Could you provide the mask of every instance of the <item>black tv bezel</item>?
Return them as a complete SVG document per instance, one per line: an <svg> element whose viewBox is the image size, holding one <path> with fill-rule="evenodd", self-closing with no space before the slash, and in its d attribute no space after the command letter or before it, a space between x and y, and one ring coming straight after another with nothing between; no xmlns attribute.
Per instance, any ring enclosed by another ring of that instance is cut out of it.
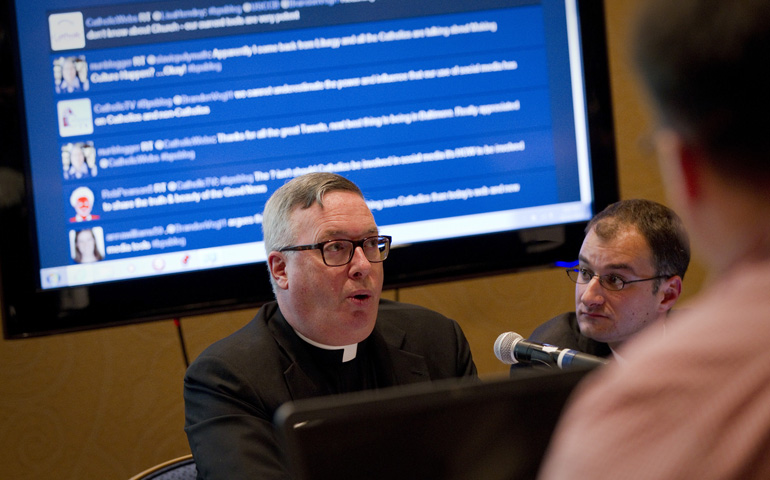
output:
<svg viewBox="0 0 770 480"><path fill-rule="evenodd" d="M0 158L0 167L23 174L24 190L21 201L4 206L0 197L0 299L5 339L18 339L256 307L274 298L264 263L49 290L39 289L39 265L34 247L37 243L29 174L26 124L21 106L23 91L18 88L19 68L16 51L12 1L4 0L5 39L0 47L4 65L14 64L15 75L7 68L0 78L3 131L4 158ZM548 267L558 260L574 260L583 238L586 221L568 224L410 244L395 248L386 263L384 290ZM598 0L578 1L585 76L594 214L619 198L603 1Z"/></svg>

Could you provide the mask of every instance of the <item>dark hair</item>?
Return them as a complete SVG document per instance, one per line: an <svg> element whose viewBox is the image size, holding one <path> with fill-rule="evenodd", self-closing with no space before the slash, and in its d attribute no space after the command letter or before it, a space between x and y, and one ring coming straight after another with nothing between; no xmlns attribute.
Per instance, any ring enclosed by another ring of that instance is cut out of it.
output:
<svg viewBox="0 0 770 480"><path fill-rule="evenodd" d="M633 44L633 56L643 80L657 105L663 124L677 131L687 143L706 152L705 159L721 174L745 184L758 184L770 178L770 134L765 119L770 106L770 3L766 0L649 0L637 18Z"/></svg>
<svg viewBox="0 0 770 480"><path fill-rule="evenodd" d="M97 261L103 260L103 256L99 250L98 246L96 243L96 236L92 229L89 228L76 231L74 237L75 251L75 255L74 259L76 263L81 263L83 259L83 253L78 246L77 241L81 234L87 233L91 235L94 240L93 256L95 257Z"/></svg>
<svg viewBox="0 0 770 480"><path fill-rule="evenodd" d="M612 239L625 227L632 225L640 232L647 242L652 252L654 265L658 275L677 275L683 278L688 267L690 259L690 251L689 238L680 218L673 210L656 202L642 199L631 199L617 202L610 205L592 218L585 229L586 233L592 230L602 239Z"/></svg>

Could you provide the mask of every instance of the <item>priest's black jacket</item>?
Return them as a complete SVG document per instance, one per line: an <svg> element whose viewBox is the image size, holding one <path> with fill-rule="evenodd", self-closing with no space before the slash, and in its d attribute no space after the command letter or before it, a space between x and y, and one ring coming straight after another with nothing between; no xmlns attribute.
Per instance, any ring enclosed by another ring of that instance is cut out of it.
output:
<svg viewBox="0 0 770 480"><path fill-rule="evenodd" d="M276 302L270 302L262 307L252 321L236 332L205 349L188 368L184 379L185 429L198 469L198 478L207 480L274 479L291 478L272 422L275 412L284 402L336 393L314 357L314 347L300 338L286 322ZM381 299L374 331L366 341L368 354L376 368L377 388L458 377L478 377L467 340L457 322L423 307Z"/></svg>

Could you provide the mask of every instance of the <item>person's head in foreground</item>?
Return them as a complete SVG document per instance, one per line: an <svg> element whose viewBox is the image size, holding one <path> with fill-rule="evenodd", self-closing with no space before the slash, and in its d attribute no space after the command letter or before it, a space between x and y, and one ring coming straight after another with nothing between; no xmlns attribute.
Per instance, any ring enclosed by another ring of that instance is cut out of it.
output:
<svg viewBox="0 0 770 480"><path fill-rule="evenodd" d="M657 113L656 149L667 195L691 236L693 248L708 269L707 286L668 324L663 338L642 333L624 348L624 361L606 366L582 383L561 418L539 479L585 478L596 479L770 479L770 360L770 246L770 135L764 117L770 106L770 2L766 0L650 0L643 3L633 38L634 56L642 81Z"/></svg>

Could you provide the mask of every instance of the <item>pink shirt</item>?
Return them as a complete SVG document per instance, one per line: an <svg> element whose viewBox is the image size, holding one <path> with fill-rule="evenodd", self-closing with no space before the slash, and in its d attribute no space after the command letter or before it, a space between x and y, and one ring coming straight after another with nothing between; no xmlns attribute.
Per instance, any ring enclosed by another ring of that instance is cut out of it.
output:
<svg viewBox="0 0 770 480"><path fill-rule="evenodd" d="M668 320L665 339L652 332L644 332L622 350L623 364L614 362L595 374L580 387L559 425L539 478L543 480L584 479L770 479L770 262L737 268L714 284L689 305L681 308Z"/></svg>

